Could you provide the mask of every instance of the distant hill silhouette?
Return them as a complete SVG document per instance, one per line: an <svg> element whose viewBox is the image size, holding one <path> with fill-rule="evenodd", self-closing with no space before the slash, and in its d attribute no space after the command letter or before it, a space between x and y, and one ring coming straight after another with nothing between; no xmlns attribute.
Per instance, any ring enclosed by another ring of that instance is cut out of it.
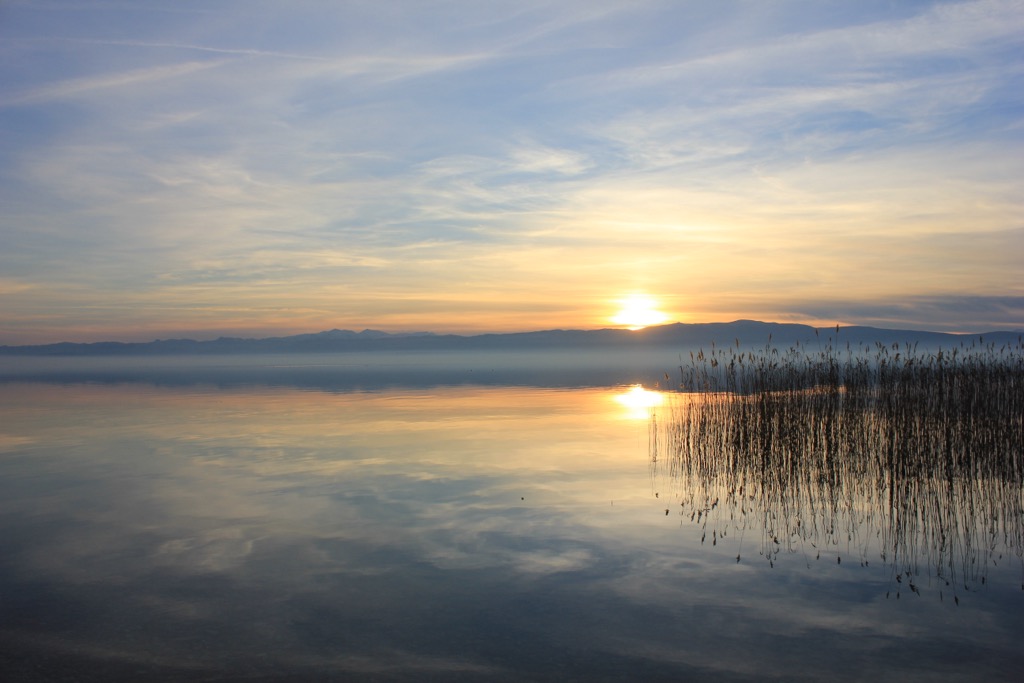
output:
<svg viewBox="0 0 1024 683"><path fill-rule="evenodd" d="M0 356L86 356L290 353L338 353L358 351L460 351L506 350L513 351L571 349L608 350L676 347L689 349L719 345L764 346L770 342L773 346L787 347L797 343L804 345L845 345L906 343L947 347L982 340L999 344L1016 342L1023 333L1007 331L965 335L923 331L886 329L859 326L817 328L799 324L740 320L726 323L678 323L649 327L634 331L622 329L566 330L561 329L516 333L469 335L436 334L427 332L394 334L373 330L354 331L337 329L316 333L256 339L225 337L212 340L172 339L138 343L120 342L77 343L65 342L42 345L0 346Z"/></svg>

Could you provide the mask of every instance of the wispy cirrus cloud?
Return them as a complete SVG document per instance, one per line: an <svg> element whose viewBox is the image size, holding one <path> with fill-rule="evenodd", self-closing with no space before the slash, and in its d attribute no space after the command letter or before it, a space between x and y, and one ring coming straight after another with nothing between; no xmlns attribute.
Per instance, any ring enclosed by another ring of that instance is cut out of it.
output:
<svg viewBox="0 0 1024 683"><path fill-rule="evenodd" d="M39 104L86 95L92 95L107 90L130 87L186 76L199 71L218 67L224 62L187 62L179 64L135 69L118 72L65 80L45 85L20 93L16 93L5 98L0 97L0 106Z"/></svg>
<svg viewBox="0 0 1024 683"><path fill-rule="evenodd" d="M393 13L376 6L307 2L286 11L270 3L219 4L202 12L160 12L94 3L47 8L12 5L4 57L0 95L3 272L34 287L16 294L19 316L57 281L128 311L145 301L238 304L237 320L291 303L296 328L385 318L390 326L419 321L423 293L453 306L450 318L429 327L454 330L505 325L527 301L539 312L535 326L601 325L605 311L576 303L607 301L641 289L675 302L674 315L692 321L748 301L743 317L793 317L804 288L830 301L862 295L869 303L899 294L930 296L947 286L967 295L1017 295L1015 268L1004 255L1019 252L1022 106L1022 3L994 1L822 7L784 4L543 3L402 5ZM469 316L466 291L488 316ZM568 321L547 313L560 296Z"/></svg>

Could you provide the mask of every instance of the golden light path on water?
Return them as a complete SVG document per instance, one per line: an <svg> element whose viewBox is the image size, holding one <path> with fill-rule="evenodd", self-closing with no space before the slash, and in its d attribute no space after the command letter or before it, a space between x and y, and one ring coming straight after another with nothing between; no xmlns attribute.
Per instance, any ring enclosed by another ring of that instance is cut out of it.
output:
<svg viewBox="0 0 1024 683"><path fill-rule="evenodd" d="M616 393L612 396L613 400L625 409L624 417L637 420L645 420L650 418L651 410L665 403L665 393L646 389L641 384L637 384L624 391Z"/></svg>

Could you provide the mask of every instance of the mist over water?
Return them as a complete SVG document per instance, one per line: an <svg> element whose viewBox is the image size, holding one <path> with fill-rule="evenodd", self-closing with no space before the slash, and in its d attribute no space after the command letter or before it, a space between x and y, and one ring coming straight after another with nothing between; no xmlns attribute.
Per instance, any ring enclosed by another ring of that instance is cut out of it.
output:
<svg viewBox="0 0 1024 683"><path fill-rule="evenodd" d="M675 380L682 357L679 349L667 347L627 351L603 350L356 352L333 354L192 355L186 356L0 357L0 381L87 382L113 383L134 382L181 386L209 384L219 386L268 385L333 391L466 385L558 387L591 387L641 383L649 386L666 383L666 372Z"/></svg>

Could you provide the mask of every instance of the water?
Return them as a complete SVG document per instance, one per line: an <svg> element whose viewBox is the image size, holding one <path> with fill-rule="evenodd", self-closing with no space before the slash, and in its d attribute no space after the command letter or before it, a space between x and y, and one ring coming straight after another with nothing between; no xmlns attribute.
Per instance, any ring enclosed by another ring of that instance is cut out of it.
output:
<svg viewBox="0 0 1024 683"><path fill-rule="evenodd" d="M1023 666L1024 597L1021 558L1009 552L953 600L937 579L895 598L893 574L885 562L842 547L789 547L766 562L760 534L709 536L710 527L691 518L681 480L651 464L649 448L652 410L663 418L671 412L653 383L672 367L672 355L631 359L617 367L597 358L507 356L285 357L236 359L10 360L0 370L0 664L5 680L800 680L1015 680Z"/></svg>

